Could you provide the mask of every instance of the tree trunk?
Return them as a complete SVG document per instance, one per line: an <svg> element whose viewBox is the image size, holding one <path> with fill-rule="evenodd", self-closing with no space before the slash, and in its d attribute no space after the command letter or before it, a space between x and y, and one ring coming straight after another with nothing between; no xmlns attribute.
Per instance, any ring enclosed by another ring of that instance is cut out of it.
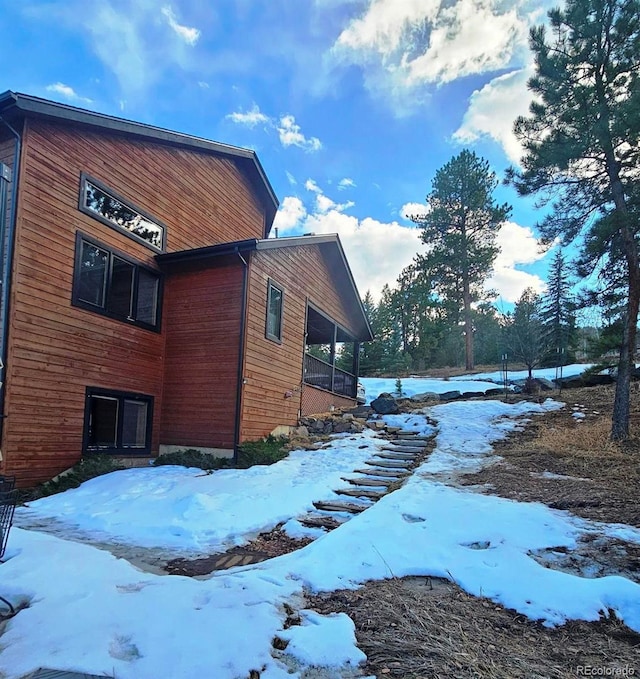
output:
<svg viewBox="0 0 640 679"><path fill-rule="evenodd" d="M472 370L474 366L473 328L473 322L471 310L471 298L468 280L465 276L463 283L464 326L465 338L465 352L466 370Z"/></svg>
<svg viewBox="0 0 640 679"><path fill-rule="evenodd" d="M628 216L622 185L617 174L611 183L612 192L618 216L622 223L618 231L621 238L627 266L627 272L628 294L626 316L624 320L623 333L619 359L612 419L611 440L625 440L629 438L630 396L630 386L632 369L635 365L636 332L640 299L640 273L638 253L636 242L627 222Z"/></svg>
<svg viewBox="0 0 640 679"><path fill-rule="evenodd" d="M628 294L627 307L619 358L612 419L611 440L625 440L629 438L630 399L630 387L632 371L635 367L635 356L636 332L640 299L640 271L638 265L638 255L635 240L625 225L620 231L623 240L628 270Z"/></svg>
<svg viewBox="0 0 640 679"><path fill-rule="evenodd" d="M625 440L629 438L630 394L630 386L632 367L635 355L636 333L640 295L640 272L637 246L633 232L629 227L629 218L624 189L620 176L620 164L617 160L609 132L611 116L606 97L603 73L596 73L596 88L600 110L600 125L597 131L601 139L603 149L605 153L606 171L615 208L615 215L618 220L618 233L621 240L627 267L628 294L626 315L620 352L612 418L611 440Z"/></svg>

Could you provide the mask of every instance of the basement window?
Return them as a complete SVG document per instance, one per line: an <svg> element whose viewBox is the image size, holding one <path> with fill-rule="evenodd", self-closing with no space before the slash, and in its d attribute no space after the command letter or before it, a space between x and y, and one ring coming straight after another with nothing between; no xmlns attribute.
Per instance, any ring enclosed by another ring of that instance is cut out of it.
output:
<svg viewBox="0 0 640 679"><path fill-rule="evenodd" d="M82 174L79 209L83 212L97 219L103 223L124 233L128 236L157 251L163 252L165 248L165 227L156 220L96 180Z"/></svg>
<svg viewBox="0 0 640 679"><path fill-rule="evenodd" d="M95 388L88 388L86 394L84 450L129 454L142 454L150 452L153 402L153 397L135 393L111 391Z"/></svg>
<svg viewBox="0 0 640 679"><path fill-rule="evenodd" d="M271 280L268 281L267 300L266 337L271 340L280 343L282 339L283 294L283 289Z"/></svg>
<svg viewBox="0 0 640 679"><path fill-rule="evenodd" d="M76 241L76 255L72 301L73 305L148 329L159 331L160 319L161 280L159 273L138 263L98 242L78 233Z"/></svg>

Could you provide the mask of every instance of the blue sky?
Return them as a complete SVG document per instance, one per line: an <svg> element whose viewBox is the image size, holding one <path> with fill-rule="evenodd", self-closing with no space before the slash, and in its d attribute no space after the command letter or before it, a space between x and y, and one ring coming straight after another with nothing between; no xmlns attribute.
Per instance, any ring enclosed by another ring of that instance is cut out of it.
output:
<svg viewBox="0 0 640 679"><path fill-rule="evenodd" d="M256 150L282 205L275 222L280 235L339 232L361 293L369 289L377 297L384 283L392 284L416 252L424 251L415 227L405 214L415 213L424 202L436 170L466 146L487 159L499 177L520 155L511 131L513 120L528 108L527 78L531 73L531 59L527 44L528 28L545 20L546 10L558 3L541 0L200 0L0 0L0 26L5 57L0 78L0 91L10 89ZM518 198L512 188L500 187L496 197L513 205L512 221L503 228L499 241L502 248L490 285L500 293L497 303L508 307L529 284L541 291L549 258L539 254L534 228L537 216L532 201Z"/></svg>

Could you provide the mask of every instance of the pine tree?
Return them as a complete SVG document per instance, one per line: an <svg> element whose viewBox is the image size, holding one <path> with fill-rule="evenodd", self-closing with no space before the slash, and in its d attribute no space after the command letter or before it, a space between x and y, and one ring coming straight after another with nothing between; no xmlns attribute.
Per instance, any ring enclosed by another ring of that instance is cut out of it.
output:
<svg viewBox="0 0 640 679"><path fill-rule="evenodd" d="M576 305L572 291L573 285L573 279L568 268L567 262L562 250L558 249L552 261L547 282L547 290L542 298L540 315L544 328L544 340L547 347L547 356L545 361L547 365L557 365L559 360L565 365L573 360L576 346Z"/></svg>
<svg viewBox="0 0 640 679"><path fill-rule="evenodd" d="M438 344L442 336L442 324L439 317L437 300L434 296L432 282L426 274L419 268L414 263L405 268L398 277L396 286L392 294L392 303L400 326L402 342L402 350L404 354L410 356L412 365L418 369L424 369L426 364L431 358L431 353Z"/></svg>
<svg viewBox="0 0 640 679"><path fill-rule="evenodd" d="M379 327L377 313L377 308L370 291L367 291L363 300L363 305L371 326L374 336L374 340L370 342L366 342L361 345L360 362L360 374L364 376L374 375L381 370L382 356L382 347L379 336Z"/></svg>
<svg viewBox="0 0 640 679"><path fill-rule="evenodd" d="M510 214L511 207L506 204L499 205L494 201L493 194L498 182L487 161L466 149L437 171L427 198L428 210L417 222L422 228L421 240L430 246L427 254L416 258L416 263L433 281L435 289L449 310L456 314L461 313L464 328L466 369L472 369L474 365L473 344L473 320L472 303L482 297L482 286L490 275L495 258L499 251L496 242L497 231Z"/></svg>
<svg viewBox="0 0 640 679"><path fill-rule="evenodd" d="M528 86L535 96L528 116L517 119L514 130L526 150L522 160L523 171L510 170L508 176L522 195L541 193L543 204L552 206L551 212L539 225L542 235L550 242L559 236L566 244L595 226L601 228L604 217L610 237L598 240L604 248L617 242L625 269L626 297L611 434L614 441L629 437L630 381L634 357L640 290L637 202L634 197L640 172L640 0L567 0L564 9L551 10L549 39L544 25L531 30L530 45L535 57L536 71ZM610 252L603 248L599 256L607 257Z"/></svg>

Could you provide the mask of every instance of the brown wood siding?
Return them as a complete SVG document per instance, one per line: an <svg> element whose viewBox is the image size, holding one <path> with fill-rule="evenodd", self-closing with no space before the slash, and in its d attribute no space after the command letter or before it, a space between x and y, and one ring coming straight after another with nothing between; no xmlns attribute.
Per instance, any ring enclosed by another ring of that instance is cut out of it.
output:
<svg viewBox="0 0 640 679"><path fill-rule="evenodd" d="M302 417L316 414L325 413L336 408L349 408L354 407L358 404L356 400L334 394L331 392L312 386L308 384L304 384L302 390L301 413Z"/></svg>
<svg viewBox="0 0 640 679"><path fill-rule="evenodd" d="M278 425L296 425L301 407L301 395L307 299L346 329L350 328L349 315L334 285L320 246L312 245L259 251L251 258L247 315L247 336L244 369L243 413L241 435L241 441L256 439L269 434ZM278 344L265 338L267 287L269 277L284 289L282 343Z"/></svg>
<svg viewBox="0 0 640 679"><path fill-rule="evenodd" d="M233 449L236 405L236 387L239 355L243 266L239 264L193 272L170 275L166 282L164 323L167 336L162 419L160 444Z"/></svg>
<svg viewBox="0 0 640 679"><path fill-rule="evenodd" d="M201 152L94 132L58 124L30 122L30 148L37 148L40 166L47 171L47 178L66 190L77 206L80 171L86 172L167 225L167 252L250 238L262 238L264 228L264 211L257 200L249 183L232 159ZM147 258L154 254L141 244L138 248ZM81 214L77 217L84 222L96 220ZM110 231L109 227L100 225L100 231Z"/></svg>
<svg viewBox="0 0 640 679"><path fill-rule="evenodd" d="M81 232L154 268L154 251L77 210L81 171L88 173L167 225L167 250L180 250L231 240L262 236L264 215L246 180L232 160L197 152L38 121L28 121L24 130L15 264L12 275L10 337L6 383L6 418L2 445L4 472L17 474L20 485L31 485L53 476L76 462L81 457L86 386L147 394L154 397L153 455L158 451L163 390L165 339L164 323L159 334L71 306L76 231Z"/></svg>

